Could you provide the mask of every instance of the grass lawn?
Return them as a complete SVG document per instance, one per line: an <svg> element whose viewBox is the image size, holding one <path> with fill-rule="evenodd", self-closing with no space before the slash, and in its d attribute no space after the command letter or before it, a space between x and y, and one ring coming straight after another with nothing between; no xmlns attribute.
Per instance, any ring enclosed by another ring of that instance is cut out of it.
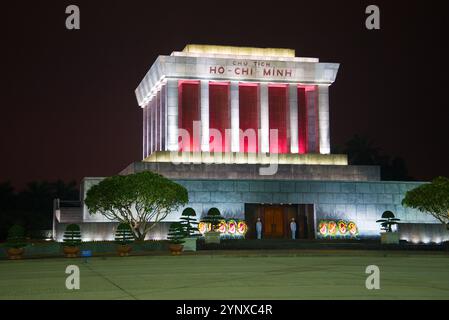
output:
<svg viewBox="0 0 449 320"><path fill-rule="evenodd" d="M0 299L420 299L449 299L449 255L444 253L378 252L356 251L278 252L251 251L253 252L215 252L207 254L176 256L157 256L90 258L87 262L83 259L44 259L13 261L0 260ZM81 274L81 289L70 291L65 288L65 267L71 264L79 265ZM381 290L366 290L365 283L367 276L364 269L369 265L378 265L381 272Z"/></svg>

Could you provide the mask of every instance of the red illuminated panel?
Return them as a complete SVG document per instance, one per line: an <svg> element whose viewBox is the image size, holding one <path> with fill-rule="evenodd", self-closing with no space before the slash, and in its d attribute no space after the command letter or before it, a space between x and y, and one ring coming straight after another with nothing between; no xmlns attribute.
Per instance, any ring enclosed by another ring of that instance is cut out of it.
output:
<svg viewBox="0 0 449 320"><path fill-rule="evenodd" d="M193 124L194 121L200 121L200 109L199 104L200 94L199 89L200 91L199 81L179 81L178 88L178 95L179 99L178 104L178 127L188 131L190 138L191 139L179 145L179 150L185 152L196 151L200 151L200 141L199 132L194 135Z"/></svg>
<svg viewBox="0 0 449 320"><path fill-rule="evenodd" d="M211 133L210 138L210 152L230 152L230 137L226 138L226 129L230 130L231 127L230 122L230 105L229 94L230 87L229 83L217 83L211 82L209 85L209 128L218 130L221 135L221 139L217 136Z"/></svg>
<svg viewBox="0 0 449 320"><path fill-rule="evenodd" d="M288 93L287 86L272 86L270 85L268 90L269 92L269 126L270 130L277 129L278 131L278 141L270 141L270 153L282 153L280 154L288 153L288 139L287 135L288 117Z"/></svg>
<svg viewBox="0 0 449 320"><path fill-rule="evenodd" d="M308 152L308 141L307 128L308 124L307 117L307 109L306 88L304 87L298 87L298 129L299 137L298 135L299 151L300 154L304 154Z"/></svg>
<svg viewBox="0 0 449 320"><path fill-rule="evenodd" d="M319 106L318 95L318 88L317 86L313 86L313 88L307 93L310 95L309 100L313 105L314 106L310 105L309 110L309 130L313 130L314 134L313 138L313 142L308 142L310 143L308 144L313 143L313 151L311 152L318 153L320 149L319 144L319 109L318 104ZM310 125L313 124L312 126Z"/></svg>
<svg viewBox="0 0 449 320"><path fill-rule="evenodd" d="M250 84L239 84L239 122L240 128L243 132L244 135L240 137L240 152L251 153L258 153L258 140L259 118L258 98L258 94L259 89L258 85ZM250 133L246 130L251 129L253 130L254 138L249 138L248 136Z"/></svg>
<svg viewBox="0 0 449 320"><path fill-rule="evenodd" d="M298 86L298 113L299 117L298 121L299 131L299 154L308 153L315 153L319 152L319 139L318 116L318 92L316 86Z"/></svg>

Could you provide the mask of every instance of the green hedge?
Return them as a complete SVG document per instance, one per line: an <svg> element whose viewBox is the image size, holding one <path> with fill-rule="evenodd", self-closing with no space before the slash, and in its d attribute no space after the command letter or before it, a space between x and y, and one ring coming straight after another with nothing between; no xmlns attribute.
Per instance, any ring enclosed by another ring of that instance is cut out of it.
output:
<svg viewBox="0 0 449 320"><path fill-rule="evenodd" d="M24 258L43 257L52 257L63 256L63 243L53 242L36 242L34 243L28 243L25 249ZM114 255L116 252L116 248L117 244L113 241L93 241L91 242L83 242L80 246L80 250L91 250L93 255L98 255L109 254ZM132 253L141 254L150 251L164 251L168 250L168 241L154 241L150 240L150 241L132 243L131 245L133 249ZM5 244L0 244L0 259L7 257Z"/></svg>

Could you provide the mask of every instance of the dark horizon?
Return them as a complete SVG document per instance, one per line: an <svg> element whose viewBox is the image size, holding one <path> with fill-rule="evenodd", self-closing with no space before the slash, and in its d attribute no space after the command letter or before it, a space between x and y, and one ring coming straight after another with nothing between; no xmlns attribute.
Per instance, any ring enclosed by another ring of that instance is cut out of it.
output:
<svg viewBox="0 0 449 320"><path fill-rule="evenodd" d="M330 89L331 145L342 145L355 134L369 136L387 155L404 157L411 176L423 181L439 176L449 176L449 153L445 149L449 137L446 79L446 12L443 2L403 1L346 1L343 7L339 1L292 1L284 5L264 5L254 2L214 5L207 2L173 5L143 1L61 1L57 3L6 4L5 28L6 74L2 79L5 94L0 120L1 150L0 183L9 179L18 190L33 180L80 180L84 177L100 177L116 174L132 162L142 160L142 127L141 112L134 95L134 90L158 55L180 50L190 43L264 47L294 48L298 56L319 58L325 62L341 63L337 79ZM365 7L370 4L378 4L381 14L381 30L371 32L365 28ZM65 8L70 4L79 5L81 13L81 30L65 30Z"/></svg>

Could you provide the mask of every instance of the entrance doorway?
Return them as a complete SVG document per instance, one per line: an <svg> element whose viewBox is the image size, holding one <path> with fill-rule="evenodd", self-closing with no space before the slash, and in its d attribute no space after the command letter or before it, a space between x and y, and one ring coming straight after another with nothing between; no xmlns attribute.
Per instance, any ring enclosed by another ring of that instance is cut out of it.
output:
<svg viewBox="0 0 449 320"><path fill-rule="evenodd" d="M263 218L262 222L264 227L265 226L263 234L266 238L284 238L284 208L281 206L263 206Z"/></svg>
<svg viewBox="0 0 449 320"><path fill-rule="evenodd" d="M249 227L247 235L247 238L252 239L257 238L257 235L255 226L258 218L260 218L262 225L262 238L267 239L291 239L292 235L291 233L290 222L295 219L297 229L296 234L296 239L315 239L314 218L314 208L313 204L283 205L245 204L245 219Z"/></svg>

